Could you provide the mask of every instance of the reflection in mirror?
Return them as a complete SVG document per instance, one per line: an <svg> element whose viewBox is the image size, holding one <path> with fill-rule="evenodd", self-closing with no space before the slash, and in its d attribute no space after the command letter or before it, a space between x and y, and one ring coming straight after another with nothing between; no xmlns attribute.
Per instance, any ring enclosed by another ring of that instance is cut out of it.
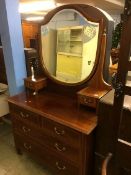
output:
<svg viewBox="0 0 131 175"><path fill-rule="evenodd" d="M47 25L45 25L41 26L41 31L42 53L42 62L43 62L46 69L51 76L58 80L62 82L72 83L76 83L81 81L87 78L90 74L94 66L96 55L98 39L99 29L99 23L95 23L90 21L88 21L80 14L77 11L68 9L64 9L56 14Z"/></svg>

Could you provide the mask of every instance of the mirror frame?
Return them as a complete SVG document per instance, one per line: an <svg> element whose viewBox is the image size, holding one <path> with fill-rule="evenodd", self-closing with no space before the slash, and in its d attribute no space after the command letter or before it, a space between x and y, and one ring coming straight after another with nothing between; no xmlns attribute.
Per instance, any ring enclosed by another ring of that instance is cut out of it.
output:
<svg viewBox="0 0 131 175"><path fill-rule="evenodd" d="M83 84L91 79L95 73L99 64L99 60L101 48L101 45L100 45L102 38L102 36L107 27L106 24L106 23L103 18L104 15L103 14L100 10L92 6L81 4L70 4L68 5L63 5L56 8L50 11L44 18L44 20L40 23L40 27L39 31L40 35L39 40L40 38L40 47L39 51L41 63L44 70L45 74L49 79L58 84L62 85L71 86L75 86ZM52 76L51 75L47 69L45 63L44 64L44 59L42 56L42 50L41 33L41 26L43 25L47 25L56 14L61 11L66 9L66 10L70 9L74 10L77 12L82 16L88 21L99 23L99 28L98 41L98 45L96 53L96 57L94 66L92 70L88 76L89 77L87 77L81 81L75 83L71 83L63 82L57 79ZM102 69L101 71L103 71Z"/></svg>

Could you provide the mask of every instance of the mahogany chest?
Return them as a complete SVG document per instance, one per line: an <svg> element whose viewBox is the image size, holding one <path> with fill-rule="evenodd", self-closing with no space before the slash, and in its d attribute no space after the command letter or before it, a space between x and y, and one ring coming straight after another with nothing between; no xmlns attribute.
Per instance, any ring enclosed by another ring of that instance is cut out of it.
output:
<svg viewBox="0 0 131 175"><path fill-rule="evenodd" d="M68 97L59 96L55 94L45 93L47 92L41 92L35 96L24 93L15 96L10 98L9 101L10 110L13 124L13 130L15 143L18 153L26 152L45 166L54 174L61 175L92 175L92 168L91 168L93 157L93 150L94 130L96 126L97 122L97 118L94 111L89 111L84 108L77 110L77 101L73 100Z"/></svg>

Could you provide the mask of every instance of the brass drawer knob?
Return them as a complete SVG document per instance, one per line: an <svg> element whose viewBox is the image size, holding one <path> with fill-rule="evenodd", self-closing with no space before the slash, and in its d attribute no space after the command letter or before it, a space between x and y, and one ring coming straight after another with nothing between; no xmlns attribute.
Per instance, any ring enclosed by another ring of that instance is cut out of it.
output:
<svg viewBox="0 0 131 175"><path fill-rule="evenodd" d="M27 114L22 113L24 112L20 112L20 116L23 118L28 118L30 116Z"/></svg>
<svg viewBox="0 0 131 175"><path fill-rule="evenodd" d="M31 83L29 83L29 87L32 88L33 86L33 84Z"/></svg>
<svg viewBox="0 0 131 175"><path fill-rule="evenodd" d="M85 104L92 103L93 103L93 100L90 98L85 98L83 99Z"/></svg>
<svg viewBox="0 0 131 175"><path fill-rule="evenodd" d="M31 145L29 145L26 143L24 143L24 148L28 150L31 150Z"/></svg>
<svg viewBox="0 0 131 175"><path fill-rule="evenodd" d="M59 165L59 162L56 162L56 167L60 170L65 170L66 168L67 167L63 165Z"/></svg>
<svg viewBox="0 0 131 175"><path fill-rule="evenodd" d="M66 147L62 146L61 146L57 143L55 143L54 146L57 150L61 152L66 150Z"/></svg>
<svg viewBox="0 0 131 175"><path fill-rule="evenodd" d="M31 129L24 126L23 125L22 130L26 133L31 131Z"/></svg>
<svg viewBox="0 0 131 175"><path fill-rule="evenodd" d="M23 112L20 112L20 115L23 119L24 117L24 116Z"/></svg>
<svg viewBox="0 0 131 175"><path fill-rule="evenodd" d="M58 127L54 127L54 130L57 135L64 135L65 133L64 129L63 131L62 129L61 131L56 128Z"/></svg>

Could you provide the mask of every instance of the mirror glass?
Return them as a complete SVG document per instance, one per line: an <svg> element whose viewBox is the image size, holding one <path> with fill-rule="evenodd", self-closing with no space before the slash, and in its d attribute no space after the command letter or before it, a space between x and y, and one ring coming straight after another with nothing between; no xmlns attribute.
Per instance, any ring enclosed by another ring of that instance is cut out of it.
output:
<svg viewBox="0 0 131 175"><path fill-rule="evenodd" d="M43 62L45 68L49 75L58 80L62 82L71 83L76 83L80 82L85 79L89 76L93 68L95 63L98 40L99 28L99 23L95 23L90 21L87 21L81 14L74 10L70 9L65 9L55 14L55 16L51 19L49 23L41 26L41 33L42 55L42 64Z"/></svg>

